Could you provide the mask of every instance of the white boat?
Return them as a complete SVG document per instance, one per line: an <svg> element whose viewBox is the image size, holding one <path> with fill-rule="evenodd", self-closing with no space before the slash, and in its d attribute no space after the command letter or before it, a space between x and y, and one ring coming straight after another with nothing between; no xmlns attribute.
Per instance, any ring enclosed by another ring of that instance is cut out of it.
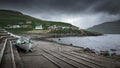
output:
<svg viewBox="0 0 120 68"><path fill-rule="evenodd" d="M21 44L17 45L18 47L22 49L27 51L28 52L31 50L32 46L32 44L30 43L28 44Z"/></svg>
<svg viewBox="0 0 120 68"><path fill-rule="evenodd" d="M20 37L22 38L18 38L18 41L17 39L15 45L22 49L26 50L28 53L30 51L32 47L32 43L31 40L24 37Z"/></svg>

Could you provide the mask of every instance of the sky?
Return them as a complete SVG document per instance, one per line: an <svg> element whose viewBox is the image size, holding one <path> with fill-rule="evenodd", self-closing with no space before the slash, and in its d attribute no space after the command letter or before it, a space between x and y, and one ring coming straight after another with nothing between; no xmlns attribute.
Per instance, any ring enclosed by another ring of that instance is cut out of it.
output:
<svg viewBox="0 0 120 68"><path fill-rule="evenodd" d="M106 22L118 20L120 19L120 0L0 0L0 9L14 10L22 12L24 14L26 14L43 20L54 21L58 21L70 23L83 29L85 29L101 23Z"/></svg>

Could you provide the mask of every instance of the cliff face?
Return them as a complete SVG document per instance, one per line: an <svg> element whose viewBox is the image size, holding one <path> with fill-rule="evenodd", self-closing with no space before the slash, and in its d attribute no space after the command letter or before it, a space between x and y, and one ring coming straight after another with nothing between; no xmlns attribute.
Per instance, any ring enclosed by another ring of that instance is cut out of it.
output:
<svg viewBox="0 0 120 68"><path fill-rule="evenodd" d="M92 27L87 29L87 30L92 31L94 31L107 34L120 34L120 20L117 20L119 21L107 22L103 23L98 25L96 25Z"/></svg>

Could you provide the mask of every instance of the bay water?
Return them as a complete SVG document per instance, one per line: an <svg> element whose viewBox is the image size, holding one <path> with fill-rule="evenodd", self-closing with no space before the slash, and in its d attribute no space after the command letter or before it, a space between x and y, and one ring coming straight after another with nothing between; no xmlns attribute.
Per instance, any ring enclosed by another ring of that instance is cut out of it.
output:
<svg viewBox="0 0 120 68"><path fill-rule="evenodd" d="M110 50L112 49L116 49L116 51L113 51L117 54L120 55L120 34L104 34L106 35L98 36L90 36L76 37L69 37L55 38L48 38L48 40L50 40L54 41L58 43L66 44L70 45L71 43L73 46L77 46L87 48L94 49L96 53L99 53L101 51L109 51L109 53L113 53L114 52Z"/></svg>

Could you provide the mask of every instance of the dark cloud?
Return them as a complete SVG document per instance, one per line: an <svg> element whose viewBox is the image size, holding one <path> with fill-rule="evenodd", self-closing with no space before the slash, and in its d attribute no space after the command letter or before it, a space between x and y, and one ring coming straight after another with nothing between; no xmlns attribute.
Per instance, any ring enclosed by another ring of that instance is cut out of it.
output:
<svg viewBox="0 0 120 68"><path fill-rule="evenodd" d="M46 0L38 1L38 0L33 2L36 4L32 6L34 7L38 6L36 7L40 6L38 7L48 10L52 9L52 10L66 13L76 13L77 11L77 13L81 12L90 7L90 5L91 5L95 2L97 1L95 0L91 0L93 1L87 0Z"/></svg>
<svg viewBox="0 0 120 68"><path fill-rule="evenodd" d="M101 0L101 2L97 2L99 3L95 5L97 6L94 8L95 11L100 12L107 12L111 14L116 14L120 13L120 0Z"/></svg>
<svg viewBox="0 0 120 68"><path fill-rule="evenodd" d="M0 0L0 3L1 7L8 6L6 7L13 8L26 9L30 9L34 11L38 11L45 10L45 11L51 9L55 11L60 11L65 12L69 13L68 12L72 13L77 12L77 13L82 12L92 6L95 7L91 9L95 12L103 12L114 13L112 14L117 13L119 13L120 11L120 0Z"/></svg>
<svg viewBox="0 0 120 68"><path fill-rule="evenodd" d="M35 17L44 19L49 20L55 20L60 21L71 22L71 21L76 23L76 22L80 24L79 22L82 22L82 24L86 23L90 24L93 23L92 25L96 23L104 22L106 21L117 20L120 16L120 0L0 0L0 9L8 9L20 11L26 14L28 14ZM90 20L87 21L86 18Z"/></svg>
<svg viewBox="0 0 120 68"><path fill-rule="evenodd" d="M5 3L9 4L7 3L11 4L9 3L13 4L18 3L22 3L29 2L29 0L0 0L0 3Z"/></svg>

